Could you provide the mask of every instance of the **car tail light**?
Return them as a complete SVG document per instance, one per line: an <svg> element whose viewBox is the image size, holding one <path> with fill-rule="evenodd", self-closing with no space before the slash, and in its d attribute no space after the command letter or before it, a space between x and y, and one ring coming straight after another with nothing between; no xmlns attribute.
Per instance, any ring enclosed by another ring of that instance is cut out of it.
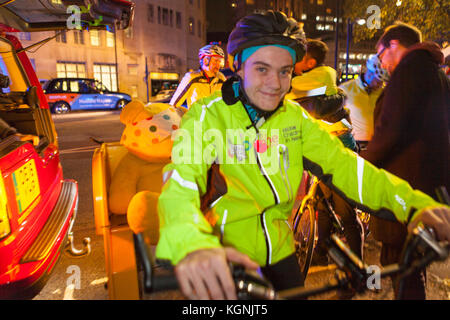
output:
<svg viewBox="0 0 450 320"><path fill-rule="evenodd" d="M5 190L3 178L0 170L0 240L10 234L10 226L8 214L7 203L7 199L6 190Z"/></svg>

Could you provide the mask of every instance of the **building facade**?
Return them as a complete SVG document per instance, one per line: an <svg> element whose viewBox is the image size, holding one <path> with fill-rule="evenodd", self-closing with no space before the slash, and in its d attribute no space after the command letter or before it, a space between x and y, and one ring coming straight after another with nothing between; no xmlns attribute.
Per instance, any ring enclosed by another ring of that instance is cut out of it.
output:
<svg viewBox="0 0 450 320"><path fill-rule="evenodd" d="M40 80L47 80L57 77L85 77L99 79L110 90L124 92L143 101L151 100L160 89L169 89L175 87L186 71L198 68L198 49L206 44L206 0L135 0L136 7L133 25L127 29L114 32L93 29L81 31L76 29L63 32L20 33L19 35L25 47L47 38L57 36L52 40L39 47L32 48L28 52Z"/></svg>
<svg viewBox="0 0 450 320"><path fill-rule="evenodd" d="M340 76L340 80L344 80L347 61L347 22L343 17L343 5L345 0L207 0L207 5L208 41L214 41L218 40L226 42L228 35L238 20L248 14L260 12L266 10L282 11L289 17L296 19L305 32L307 38L319 39L325 42L329 46L329 51L325 64L336 68ZM350 40L348 68L350 79L358 75L365 64L365 62L371 55L375 53L375 41L368 41L356 43ZM233 18L225 20L221 18L223 12ZM338 49L336 53L336 34L338 41ZM352 23L353 28L362 27L356 24Z"/></svg>

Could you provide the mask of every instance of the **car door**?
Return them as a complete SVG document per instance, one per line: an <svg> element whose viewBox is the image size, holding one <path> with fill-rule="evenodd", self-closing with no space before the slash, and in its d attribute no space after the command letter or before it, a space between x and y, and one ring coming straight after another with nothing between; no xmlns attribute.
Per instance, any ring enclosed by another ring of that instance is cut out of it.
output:
<svg viewBox="0 0 450 320"><path fill-rule="evenodd" d="M111 93L100 81L95 80L94 82L96 88L99 92L98 102L101 107L105 109L111 109L115 108L118 98L115 94Z"/></svg>
<svg viewBox="0 0 450 320"><path fill-rule="evenodd" d="M87 79L75 79L71 81L71 89L76 90L80 94L79 103L79 108L85 110L91 110L101 108L98 102L98 97L99 93L93 85L92 87L91 80Z"/></svg>

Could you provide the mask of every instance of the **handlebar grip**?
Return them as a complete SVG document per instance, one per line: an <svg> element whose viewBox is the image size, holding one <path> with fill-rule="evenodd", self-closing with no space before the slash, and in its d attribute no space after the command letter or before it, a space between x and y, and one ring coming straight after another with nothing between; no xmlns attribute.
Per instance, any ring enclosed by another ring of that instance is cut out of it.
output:
<svg viewBox="0 0 450 320"><path fill-rule="evenodd" d="M176 277L174 273L172 272L171 274L165 275L154 275L153 279L152 288L151 292L156 292L160 291L173 290L179 289L179 285Z"/></svg>
<svg viewBox="0 0 450 320"><path fill-rule="evenodd" d="M172 290L180 288L173 270L167 270L166 274L159 275L155 275L154 270L154 260L150 248L147 244L144 239L143 234L134 234L134 237L136 252L139 258L139 261L142 267L144 274L143 286L146 293L153 293L159 291Z"/></svg>

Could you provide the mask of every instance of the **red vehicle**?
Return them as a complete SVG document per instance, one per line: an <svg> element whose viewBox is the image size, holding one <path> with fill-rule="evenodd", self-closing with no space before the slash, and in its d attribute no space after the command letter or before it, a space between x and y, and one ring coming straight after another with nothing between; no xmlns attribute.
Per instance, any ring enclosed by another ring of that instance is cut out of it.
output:
<svg viewBox="0 0 450 320"><path fill-rule="evenodd" d="M0 3L0 74L0 119L21 134L12 134L0 141L0 299L25 299L34 297L44 285L64 248L76 256L90 250L75 250L71 244L71 230L76 214L78 203L78 189L76 180L64 179L60 160L56 133L46 98L32 66L18 39L12 33L19 31L33 31L54 30L66 28L66 21L71 16L67 12L67 7L72 4L89 3L89 14L83 13L82 20L84 25L101 20L102 24L110 24L125 29L132 20L134 6L130 1L116 0L62 1L60 5L48 0L14 0Z"/></svg>

